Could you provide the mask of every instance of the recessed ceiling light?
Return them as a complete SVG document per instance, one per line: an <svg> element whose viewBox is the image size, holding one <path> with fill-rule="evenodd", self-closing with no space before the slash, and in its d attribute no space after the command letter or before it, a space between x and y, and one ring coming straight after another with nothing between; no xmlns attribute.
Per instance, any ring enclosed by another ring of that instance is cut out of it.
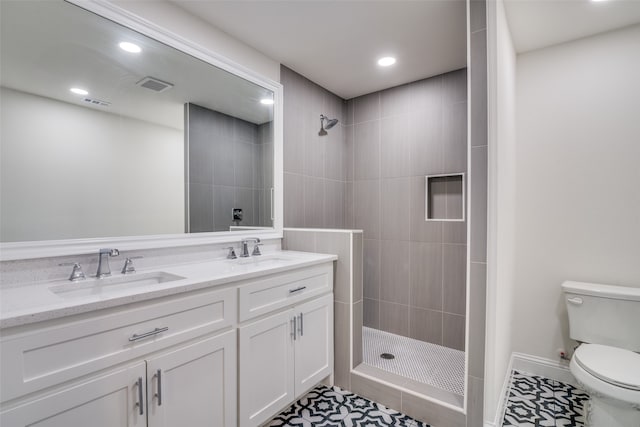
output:
<svg viewBox="0 0 640 427"><path fill-rule="evenodd" d="M74 88L76 87L72 88L71 87L70 91L75 94L85 96L89 94L89 93L87 90L79 88Z"/></svg>
<svg viewBox="0 0 640 427"><path fill-rule="evenodd" d="M604 2L608 0L606 0L590 0L593 2Z"/></svg>
<svg viewBox="0 0 640 427"><path fill-rule="evenodd" d="M272 105L274 104L274 100L270 98L264 98L260 100L261 104L266 105Z"/></svg>
<svg viewBox="0 0 640 427"><path fill-rule="evenodd" d="M127 52L134 53L140 53L142 49L138 45L128 42L121 42L120 44L119 42L119 47L123 50Z"/></svg>
<svg viewBox="0 0 640 427"><path fill-rule="evenodd" d="M393 57L383 57L378 60L378 65L383 66L383 67L390 66L396 63L396 59Z"/></svg>

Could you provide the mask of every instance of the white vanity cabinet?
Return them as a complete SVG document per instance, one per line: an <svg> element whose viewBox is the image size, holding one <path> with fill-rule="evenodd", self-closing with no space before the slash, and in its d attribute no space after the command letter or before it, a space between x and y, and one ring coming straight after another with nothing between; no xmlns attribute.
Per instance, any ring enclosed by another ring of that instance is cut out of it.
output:
<svg viewBox="0 0 640 427"><path fill-rule="evenodd" d="M333 262L325 258L320 263L208 287L84 313L64 316L45 321L2 329L0 337L0 427L24 427L34 425L50 427L88 426L97 427L239 427L257 426L275 415L333 372Z"/></svg>
<svg viewBox="0 0 640 427"><path fill-rule="evenodd" d="M239 333L239 405L240 423L242 427L258 425L267 420L290 402L295 401L294 378L294 348L292 334L292 325L293 313L290 309L283 312L241 327Z"/></svg>
<svg viewBox="0 0 640 427"><path fill-rule="evenodd" d="M45 327L34 325L3 333L1 347L2 374L0 425L18 427L30 425L55 426L99 426L120 427L133 426L166 427L179 425L179 420L193 426L237 427L237 343L236 338L237 306L236 287L220 290L195 292L136 305L131 308L109 310L63 319Z"/></svg>
<svg viewBox="0 0 640 427"><path fill-rule="evenodd" d="M236 371L236 330L191 344L180 347L174 350L151 357L146 360L146 388L148 419L148 427L199 426L236 426Z"/></svg>
<svg viewBox="0 0 640 427"><path fill-rule="evenodd" d="M0 416L0 426L24 427L33 425L52 427L87 426L98 427L122 427L135 426L166 427L182 425L193 426L236 426L235 384L236 362L235 330L180 347L173 350L84 381L3 412Z"/></svg>
<svg viewBox="0 0 640 427"><path fill-rule="evenodd" d="M294 366L295 396L299 397L333 372L333 293L295 307L293 311L294 318L297 319L296 324L297 333L294 342Z"/></svg>
<svg viewBox="0 0 640 427"><path fill-rule="evenodd" d="M333 293L328 293L332 289L333 279L332 264L307 271L301 280L267 281L248 285L240 290L240 316L243 317L243 307L256 307L255 313L264 313L264 307L277 307L281 310L241 325L239 329L239 414L241 427L257 426L266 421L333 372ZM242 300L252 298L253 304ZM306 302L294 303L307 298Z"/></svg>
<svg viewBox="0 0 640 427"><path fill-rule="evenodd" d="M0 413L0 425L10 427L22 427L35 425L45 427L59 427L82 426L103 427L146 426L146 409L143 405L143 415L139 410L140 402L145 406L144 389L144 380L146 373L145 362L139 362L104 374L52 393Z"/></svg>

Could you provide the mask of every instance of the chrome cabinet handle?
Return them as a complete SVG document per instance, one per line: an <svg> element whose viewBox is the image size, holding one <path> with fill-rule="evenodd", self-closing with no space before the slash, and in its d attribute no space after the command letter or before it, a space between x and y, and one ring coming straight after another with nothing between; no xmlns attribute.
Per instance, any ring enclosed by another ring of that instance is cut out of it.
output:
<svg viewBox="0 0 640 427"><path fill-rule="evenodd" d="M290 294L298 292L303 290L306 289L306 286L302 286L294 289L290 289L289 292Z"/></svg>
<svg viewBox="0 0 640 427"><path fill-rule="evenodd" d="M299 316L300 317L299 324L299 333L302 338L303 334L303 313L301 312Z"/></svg>
<svg viewBox="0 0 640 427"><path fill-rule="evenodd" d="M158 403L158 407L162 405L162 372L159 368L156 373L157 385L157 390L156 395Z"/></svg>
<svg viewBox="0 0 640 427"><path fill-rule="evenodd" d="M292 333L293 339L295 342L296 338L296 326L297 316L295 316L291 319L292 325Z"/></svg>
<svg viewBox="0 0 640 427"><path fill-rule="evenodd" d="M153 330L145 333L132 335L129 339L130 342L132 342L146 338L152 336L159 334L163 332L168 331L169 327L164 327L160 328L156 328Z"/></svg>
<svg viewBox="0 0 640 427"><path fill-rule="evenodd" d="M139 377L137 381L138 395L138 401L135 405L139 406L139 413L140 415L144 415L144 411L143 390L143 381L142 377Z"/></svg>
<svg viewBox="0 0 640 427"><path fill-rule="evenodd" d="M573 298L568 298L567 301L572 304L577 305L582 305L583 303L583 302L582 298L576 297L571 297Z"/></svg>

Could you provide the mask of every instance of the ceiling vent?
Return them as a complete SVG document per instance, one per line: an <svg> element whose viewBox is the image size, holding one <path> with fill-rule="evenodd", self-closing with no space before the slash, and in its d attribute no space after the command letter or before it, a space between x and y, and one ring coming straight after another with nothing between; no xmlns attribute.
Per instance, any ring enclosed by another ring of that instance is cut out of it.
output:
<svg viewBox="0 0 640 427"><path fill-rule="evenodd" d="M145 88L159 93L171 89L174 85L149 76L147 76L136 83L136 85L140 86Z"/></svg>
<svg viewBox="0 0 640 427"><path fill-rule="evenodd" d="M111 102L101 100L93 98L85 97L84 99L83 97L83 101L89 104L96 106L105 107L109 107L111 104Z"/></svg>

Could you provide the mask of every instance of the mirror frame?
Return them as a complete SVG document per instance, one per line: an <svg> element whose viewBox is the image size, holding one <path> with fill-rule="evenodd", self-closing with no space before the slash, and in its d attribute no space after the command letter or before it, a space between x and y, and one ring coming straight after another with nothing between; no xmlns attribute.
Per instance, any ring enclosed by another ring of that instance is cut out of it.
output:
<svg viewBox="0 0 640 427"><path fill-rule="evenodd" d="M95 253L101 247L117 247L121 250L134 250L215 244L239 241L247 237L259 237L264 240L269 239L281 239L283 235L283 85L212 51L105 0L64 0L69 3L131 29L221 69L272 91L274 95L273 115L274 131L274 206L273 230L259 230L233 231L155 235L56 240L0 243L0 261L27 259Z"/></svg>

